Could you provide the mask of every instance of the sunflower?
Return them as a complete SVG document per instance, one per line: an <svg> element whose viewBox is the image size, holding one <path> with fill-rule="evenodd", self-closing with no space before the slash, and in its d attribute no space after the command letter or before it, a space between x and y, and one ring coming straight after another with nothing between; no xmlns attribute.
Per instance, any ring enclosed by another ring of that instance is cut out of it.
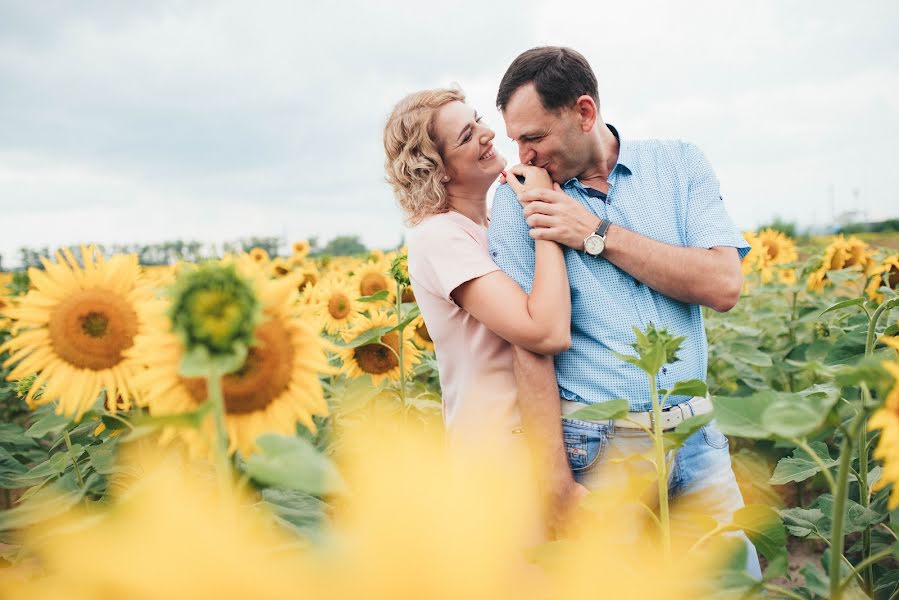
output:
<svg viewBox="0 0 899 600"><path fill-rule="evenodd" d="M311 247L309 241L305 240L301 240L293 243L291 247L294 256L300 259L305 258L309 254Z"/></svg>
<svg viewBox="0 0 899 600"><path fill-rule="evenodd" d="M257 436L270 432L293 436L298 422L314 433L313 415L327 415L328 411L317 374L331 372L326 355L327 343L305 325L295 304L297 296L293 281L289 278L270 280L259 270L238 261L241 274L251 280L262 308L262 319L253 332L254 341L241 368L222 378L222 384L230 453L238 450L245 455L253 453ZM145 369L134 383L142 392L141 401L153 415L170 415L196 410L206 399L206 383L204 379L183 377L179 373L179 366L185 351L183 344L172 331L165 300L148 306L148 319L155 323L152 333L138 339L131 354L144 361ZM180 429L166 432L167 439L181 433L197 454L203 449L212 432L212 421L208 418L204 425L206 437L198 436L194 430Z"/></svg>
<svg viewBox="0 0 899 600"><path fill-rule="evenodd" d="M854 237L845 238L842 234L835 237L825 250L821 265L818 270L810 274L807 283L807 288L820 292L829 281L827 272L853 267L860 267L865 274L869 275L876 266L870 249L866 243L858 238Z"/></svg>
<svg viewBox="0 0 899 600"><path fill-rule="evenodd" d="M358 266L355 272L355 280L360 298L370 296L382 291L387 291L387 297L384 302L393 303L395 299L395 283L390 274L390 268L388 264L382 260L374 262L366 262Z"/></svg>
<svg viewBox="0 0 899 600"><path fill-rule="evenodd" d="M422 349L426 351L434 351L434 343L429 333L424 320L420 314L416 319L411 322L409 326L413 332L413 338L416 344Z"/></svg>
<svg viewBox="0 0 899 600"><path fill-rule="evenodd" d="M271 262L269 266L269 272L271 277L278 278L284 277L291 273L292 270L291 265L287 260L281 257L275 257Z"/></svg>
<svg viewBox="0 0 899 600"><path fill-rule="evenodd" d="M271 259L268 253L265 249L258 247L253 247L248 253L249 255L254 261L262 263L268 262Z"/></svg>
<svg viewBox="0 0 899 600"><path fill-rule="evenodd" d="M882 366L895 378L894 386L888 394L884 403L870 418L868 424L868 430L881 429L877 447L873 454L875 458L883 461L883 475L871 488L876 491L891 483L893 484L889 502L889 510L899 507L899 362L885 361ZM899 351L899 338L882 338L881 341Z"/></svg>
<svg viewBox="0 0 899 600"><path fill-rule="evenodd" d="M345 374L350 377L358 377L370 375L375 385L379 385L384 379L400 380L399 350L401 341L397 329L382 336L380 340L354 348L339 348L337 353L343 362ZM355 339L375 328L393 326L397 324L396 316L381 310L376 310L367 318L362 318L351 328L343 332L343 339L348 342ZM402 344L403 352L403 371L407 373L421 360L421 354L412 342L413 335L412 327L408 326L403 330Z"/></svg>
<svg viewBox="0 0 899 600"><path fill-rule="evenodd" d="M12 303L10 299L5 296L0 295L0 331L8 330L11 324L11 320L5 316L5 312L12 307Z"/></svg>
<svg viewBox="0 0 899 600"><path fill-rule="evenodd" d="M138 315L141 302L149 297L149 291L140 284L140 269L136 255L117 255L106 261L93 246L81 248L81 264L68 248L56 254L56 263L41 258L45 270L30 268L29 275L33 288L16 305L5 312L14 322L14 336L0 347L0 352L8 350L11 355L4 365L16 364L8 376L8 380L17 380L32 374L37 375L25 398L30 407L58 400L57 414L74 415L78 420L105 389L107 409L114 411L117 407L128 408L133 394L131 380L140 368L127 354L135 339L146 327ZM36 393L43 388L43 393L37 398Z"/></svg>
<svg viewBox="0 0 899 600"><path fill-rule="evenodd" d="M885 297L878 291L880 287L885 286L895 290L899 287L899 255L890 255L885 258L882 263L872 270L871 277L866 288L866 293L868 297L882 303Z"/></svg>
<svg viewBox="0 0 899 600"><path fill-rule="evenodd" d="M357 301L357 295L350 282L332 277L323 281L314 288L313 294L316 307L315 315L321 320L324 330L330 334L335 334L351 325L358 315L364 309L363 304Z"/></svg>

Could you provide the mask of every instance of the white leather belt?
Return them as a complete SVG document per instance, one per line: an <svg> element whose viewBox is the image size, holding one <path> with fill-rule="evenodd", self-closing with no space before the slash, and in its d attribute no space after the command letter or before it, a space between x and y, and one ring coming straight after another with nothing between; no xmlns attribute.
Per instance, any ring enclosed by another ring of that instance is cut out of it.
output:
<svg viewBox="0 0 899 600"><path fill-rule="evenodd" d="M705 396L694 396L689 401L665 408L662 412L662 430L668 430L673 429L683 421L693 416L713 411L713 407L709 398ZM616 428L633 429L641 429L641 424L643 428L653 429L652 419L653 412L629 412L626 419L613 420L613 424ZM563 417L589 406L589 404L561 399L561 413ZM595 420L595 422L608 422L608 420Z"/></svg>

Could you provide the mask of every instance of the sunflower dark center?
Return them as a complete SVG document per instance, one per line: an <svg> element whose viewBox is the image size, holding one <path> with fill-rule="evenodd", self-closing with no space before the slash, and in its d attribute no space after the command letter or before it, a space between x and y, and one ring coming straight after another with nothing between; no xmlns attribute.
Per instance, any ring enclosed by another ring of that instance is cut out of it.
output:
<svg viewBox="0 0 899 600"><path fill-rule="evenodd" d="M366 373L378 375L386 373L398 366L397 354L399 349L398 343L399 341L396 332L392 332L382 337L381 343L374 343L358 347L354 351L354 357L361 370Z"/></svg>
<svg viewBox="0 0 899 600"><path fill-rule="evenodd" d="M263 410L287 390L291 381L294 364L294 351L290 333L278 319L269 319L257 328L254 335L258 343L249 349L246 360L239 370L222 378L222 389L226 413L231 414L247 414ZM198 404L206 400L206 381L201 378L183 378L183 383Z"/></svg>
<svg viewBox="0 0 899 600"><path fill-rule="evenodd" d="M81 325L82 329L85 334L96 338L105 335L108 327L109 321L107 317L104 314L96 312L91 312L81 318Z"/></svg>
<svg viewBox="0 0 899 600"><path fill-rule="evenodd" d="M364 296L370 296L382 290L388 289L387 279L384 275L377 273L368 273L360 280L360 293Z"/></svg>
<svg viewBox="0 0 899 600"><path fill-rule="evenodd" d="M122 361L122 352L133 345L138 326L137 315L129 302L118 294L107 290L91 289L73 294L60 303L52 312L48 324L48 331L54 350L59 357L76 368L102 370L113 367Z"/></svg>
<svg viewBox="0 0 899 600"><path fill-rule="evenodd" d="M344 319L350 314L350 299L344 294L340 293L336 293L329 299L328 308L329 314L335 319Z"/></svg>

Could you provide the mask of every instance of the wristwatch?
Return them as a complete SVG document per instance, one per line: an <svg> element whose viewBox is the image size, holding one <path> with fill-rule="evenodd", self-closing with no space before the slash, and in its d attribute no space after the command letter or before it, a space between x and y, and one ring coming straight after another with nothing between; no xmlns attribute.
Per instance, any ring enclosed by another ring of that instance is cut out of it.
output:
<svg viewBox="0 0 899 600"><path fill-rule="evenodd" d="M611 223L605 219L601 219L600 223L596 230L584 240L584 251L589 255L594 256L598 256L605 250L605 239L607 231Z"/></svg>

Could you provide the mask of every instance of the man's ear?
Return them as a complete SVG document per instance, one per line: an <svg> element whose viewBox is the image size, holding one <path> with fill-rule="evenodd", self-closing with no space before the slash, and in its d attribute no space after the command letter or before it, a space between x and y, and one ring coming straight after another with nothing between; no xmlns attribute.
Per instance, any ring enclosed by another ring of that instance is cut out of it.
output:
<svg viewBox="0 0 899 600"><path fill-rule="evenodd" d="M582 131L586 133L592 130L599 118L599 112L598 107L594 99L588 95L582 95L576 100L575 107L580 123Z"/></svg>

